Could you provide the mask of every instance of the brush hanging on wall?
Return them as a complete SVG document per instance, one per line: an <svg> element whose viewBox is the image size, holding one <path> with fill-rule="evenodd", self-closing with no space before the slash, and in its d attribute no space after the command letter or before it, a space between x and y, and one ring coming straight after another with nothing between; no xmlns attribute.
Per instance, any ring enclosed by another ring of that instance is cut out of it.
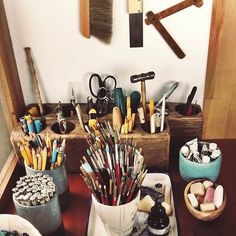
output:
<svg viewBox="0 0 236 236"><path fill-rule="evenodd" d="M80 27L81 33L84 37L89 38L92 36L96 37L99 40L108 44L111 42L112 35L113 11L113 0L80 0Z"/></svg>

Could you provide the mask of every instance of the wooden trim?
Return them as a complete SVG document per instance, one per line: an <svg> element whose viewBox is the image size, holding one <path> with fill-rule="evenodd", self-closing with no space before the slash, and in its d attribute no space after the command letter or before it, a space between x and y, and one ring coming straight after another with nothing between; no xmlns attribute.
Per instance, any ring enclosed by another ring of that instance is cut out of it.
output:
<svg viewBox="0 0 236 236"><path fill-rule="evenodd" d="M218 57L220 52L222 36L222 27L224 19L225 13L226 0L213 0L213 5L212 14L211 25L210 36L208 52L208 56L207 67L205 83L204 97L203 106L203 114L204 118L203 129L203 138L207 138L206 133L209 115L210 103L211 99L213 99L214 95L215 82L214 77L216 72L217 66Z"/></svg>
<svg viewBox="0 0 236 236"><path fill-rule="evenodd" d="M17 164L17 160L16 156L13 151L12 151L8 158L8 159L3 168L0 174L0 200L3 195L5 190L6 190L7 186L8 183Z"/></svg>
<svg viewBox="0 0 236 236"><path fill-rule="evenodd" d="M214 0L213 3L212 15L211 24L210 36L208 52L207 72L206 73L205 87L204 100L213 98L214 89L214 85L213 80L215 73L217 65L217 61L221 45L222 31L222 27L224 18L225 10L226 0Z"/></svg>
<svg viewBox="0 0 236 236"><path fill-rule="evenodd" d="M25 110L25 104L22 91L18 73L14 54L9 30L8 26L4 7L3 0L0 0L0 85L2 86L6 102L8 112L10 115L10 121L13 127L17 121L24 112Z"/></svg>
<svg viewBox="0 0 236 236"><path fill-rule="evenodd" d="M12 152L9 157L0 175L0 213L3 212L7 205L10 199L11 193L12 195L11 190L14 186L16 181L19 177L20 171L19 172L16 168L18 164L17 160L16 155Z"/></svg>
<svg viewBox="0 0 236 236"><path fill-rule="evenodd" d="M25 104L22 91L18 73L15 58L8 26L5 12L3 0L0 0L0 93L1 93L0 97L9 131L11 133L13 129L16 125L18 120L23 114L25 110ZM18 167L16 155L12 152L9 157L0 175L0 213L6 207L10 199L11 193L11 188L15 185L15 181L19 176L20 172Z"/></svg>

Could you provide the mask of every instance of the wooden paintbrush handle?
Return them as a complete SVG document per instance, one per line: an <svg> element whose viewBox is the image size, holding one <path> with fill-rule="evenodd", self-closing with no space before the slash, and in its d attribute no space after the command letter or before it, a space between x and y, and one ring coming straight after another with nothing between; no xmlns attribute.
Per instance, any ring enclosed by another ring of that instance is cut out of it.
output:
<svg viewBox="0 0 236 236"><path fill-rule="evenodd" d="M90 0L80 0L80 30L82 35L87 38L90 38L90 7Z"/></svg>
<svg viewBox="0 0 236 236"><path fill-rule="evenodd" d="M155 17L159 20L160 20L171 15L176 13L193 5L195 5L197 7L201 7L203 4L203 0L185 0L164 10L160 12L155 14ZM147 18L146 17L145 22L148 26L149 25L151 24L150 20Z"/></svg>
<svg viewBox="0 0 236 236"><path fill-rule="evenodd" d="M26 55L29 63L31 74L33 80L35 91L36 97L40 112L41 115L45 114L44 113L41 97L39 88L38 83L38 81L36 71L34 65L34 64L31 53L31 49L28 47L26 48L25 49Z"/></svg>

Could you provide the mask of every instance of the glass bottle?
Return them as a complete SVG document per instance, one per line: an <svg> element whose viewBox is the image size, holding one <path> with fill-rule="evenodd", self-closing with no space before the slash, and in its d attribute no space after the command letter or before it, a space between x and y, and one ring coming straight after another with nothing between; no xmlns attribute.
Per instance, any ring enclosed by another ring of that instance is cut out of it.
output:
<svg viewBox="0 0 236 236"><path fill-rule="evenodd" d="M158 202L156 202L154 206L151 208L151 212L148 218L148 229L149 235L163 235L161 236L168 235L170 228L169 222L169 218L167 215L164 207Z"/></svg>

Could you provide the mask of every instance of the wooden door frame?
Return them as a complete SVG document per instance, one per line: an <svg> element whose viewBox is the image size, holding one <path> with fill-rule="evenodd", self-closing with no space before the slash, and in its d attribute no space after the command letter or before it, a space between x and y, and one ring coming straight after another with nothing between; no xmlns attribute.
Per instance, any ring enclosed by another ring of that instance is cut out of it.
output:
<svg viewBox="0 0 236 236"><path fill-rule="evenodd" d="M206 133L208 116L207 100L212 99L213 99L214 93L214 85L215 87L214 78L217 66L217 61L221 45L222 33L222 27L224 19L225 14L225 10L226 0L213 0L213 5L211 23L210 37L209 42L208 55L207 68L205 82L204 98L203 105L204 124L203 131L203 138L207 138L204 134Z"/></svg>
<svg viewBox="0 0 236 236"><path fill-rule="evenodd" d="M5 11L3 0L0 0L0 97L10 135L22 114L24 114L25 108L25 104L19 77L17 69L16 62L13 49ZM11 189L14 184L16 179L20 173L18 168L16 154L12 151L7 160L1 173L0 178L0 213L6 207L11 195Z"/></svg>

